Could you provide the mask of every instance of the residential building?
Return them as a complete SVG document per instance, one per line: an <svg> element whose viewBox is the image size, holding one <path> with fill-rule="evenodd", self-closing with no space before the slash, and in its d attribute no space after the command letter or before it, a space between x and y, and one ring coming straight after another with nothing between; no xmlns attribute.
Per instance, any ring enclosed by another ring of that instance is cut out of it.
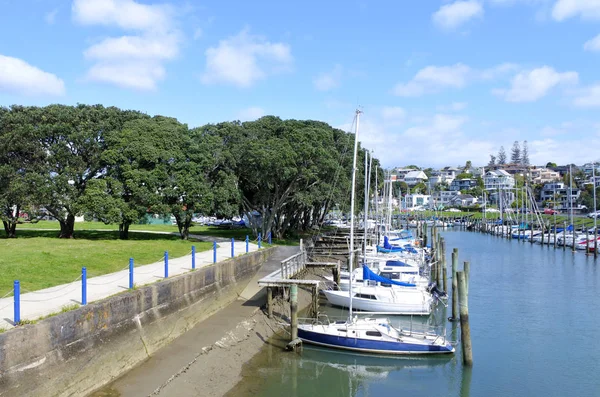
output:
<svg viewBox="0 0 600 397"><path fill-rule="evenodd" d="M427 181L428 179L427 175L422 171L418 170L414 170L412 171L407 173L404 177L404 181L407 185L412 186L416 185L419 183Z"/></svg>
<svg viewBox="0 0 600 397"><path fill-rule="evenodd" d="M513 163L507 164L497 164L490 167L490 171L498 171L502 170L506 172L511 175L519 174L524 175L529 171L531 167L525 165Z"/></svg>
<svg viewBox="0 0 600 397"><path fill-rule="evenodd" d="M501 169L488 171L484 176L484 184L485 190L492 191L500 189L501 190L514 188L515 184L515 178L506 171Z"/></svg>
<svg viewBox="0 0 600 397"><path fill-rule="evenodd" d="M465 191L470 189L476 186L478 182L474 179L470 178L465 178L467 179L455 179L450 185L449 189L453 191Z"/></svg>
<svg viewBox="0 0 600 397"><path fill-rule="evenodd" d="M400 181L404 181L406 175L411 172L415 171L414 169L410 168L395 168L392 172L393 175L396 175L396 180Z"/></svg>
<svg viewBox="0 0 600 397"><path fill-rule="evenodd" d="M575 188L571 189L568 185L567 187L563 182L556 182L552 183L548 183L544 185L540 193L540 201L549 201L554 202L554 208L560 209L564 209L569 208L569 203L575 203L579 197L581 192L579 189ZM568 197L571 196L571 199Z"/></svg>
<svg viewBox="0 0 600 397"><path fill-rule="evenodd" d="M475 197L469 194L459 194L451 199L450 205L459 206L472 206L478 203L478 199Z"/></svg>
<svg viewBox="0 0 600 397"><path fill-rule="evenodd" d="M594 165L591 163L587 163L580 167L579 167L585 174L590 176L593 175L593 171ZM595 173L596 175L600 175L600 163L595 163L595 169L596 167Z"/></svg>
<svg viewBox="0 0 600 397"><path fill-rule="evenodd" d="M432 196L432 203L435 208L440 206L445 207L449 206L454 197L460 195L460 191L441 191L435 192Z"/></svg>
<svg viewBox="0 0 600 397"><path fill-rule="evenodd" d="M429 206L430 200L431 200L431 196L429 195L415 194L411 194L404 196L404 198L405 204L408 209L421 206L424 207Z"/></svg>
<svg viewBox="0 0 600 397"><path fill-rule="evenodd" d="M544 168L533 168L529 170L529 175L531 176L533 183L540 184L548 183L561 180L560 172L559 173L550 169Z"/></svg>

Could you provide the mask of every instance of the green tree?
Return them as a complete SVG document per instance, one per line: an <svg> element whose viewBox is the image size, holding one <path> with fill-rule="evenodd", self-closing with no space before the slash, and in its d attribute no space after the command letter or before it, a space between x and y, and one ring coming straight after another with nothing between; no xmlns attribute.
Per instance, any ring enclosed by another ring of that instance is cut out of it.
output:
<svg viewBox="0 0 600 397"><path fill-rule="evenodd" d="M507 156L505 150L503 146L501 146L497 157L497 164L500 165L506 164Z"/></svg>
<svg viewBox="0 0 600 397"><path fill-rule="evenodd" d="M557 166L557 164L553 162L549 162L546 164L546 168L556 168Z"/></svg>
<svg viewBox="0 0 600 397"><path fill-rule="evenodd" d="M32 108L14 106L9 109L0 107L0 214L6 235L10 238L16 236L16 226L23 211L27 211L30 218L34 216L34 211L36 200L36 189L41 184L40 171L43 164L44 154L36 143L36 131L31 122L31 114Z"/></svg>

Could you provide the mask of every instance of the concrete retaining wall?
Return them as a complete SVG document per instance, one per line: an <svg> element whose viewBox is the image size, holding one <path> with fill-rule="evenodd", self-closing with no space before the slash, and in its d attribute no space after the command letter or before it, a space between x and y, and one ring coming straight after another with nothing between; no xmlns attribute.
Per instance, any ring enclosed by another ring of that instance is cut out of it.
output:
<svg viewBox="0 0 600 397"><path fill-rule="evenodd" d="M272 253L273 248L251 253L131 291L43 320L36 324L16 328L0 335L0 396L82 396L107 383L136 365L207 317L236 299L248 282Z"/></svg>

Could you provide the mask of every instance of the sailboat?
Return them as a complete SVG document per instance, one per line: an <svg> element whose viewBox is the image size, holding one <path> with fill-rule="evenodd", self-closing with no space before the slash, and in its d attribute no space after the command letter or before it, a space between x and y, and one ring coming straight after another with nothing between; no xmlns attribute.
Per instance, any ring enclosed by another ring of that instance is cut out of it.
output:
<svg viewBox="0 0 600 397"><path fill-rule="evenodd" d="M387 318L359 318L353 315L352 299L353 295L352 280L350 280L349 289L349 316L347 320L334 322L317 320L311 322L298 325L298 336L303 342L333 348L375 354L387 354L391 355L404 354L420 354L453 353L454 349L443 336L432 333L416 333L411 330L407 331L394 327ZM357 109L352 178L350 237L350 267L349 271L352 275L352 265L354 258L354 201L356 181L356 166L360 112Z"/></svg>

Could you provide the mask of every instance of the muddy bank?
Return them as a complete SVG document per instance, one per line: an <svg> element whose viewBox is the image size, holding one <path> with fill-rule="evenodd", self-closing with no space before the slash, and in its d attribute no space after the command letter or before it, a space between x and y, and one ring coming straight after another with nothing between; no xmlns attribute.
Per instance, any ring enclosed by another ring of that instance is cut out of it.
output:
<svg viewBox="0 0 600 397"><path fill-rule="evenodd" d="M129 373L91 396L96 397L159 396L223 396L242 380L243 366L253 358L267 343L271 343L275 340L289 340L288 321L290 313L289 302L280 297L274 301L274 317L269 319L264 308L266 301L266 291L262 291L248 301L238 300L204 321ZM299 309L309 307L312 301L311 292L299 288ZM319 276L311 275L305 278L319 278Z"/></svg>

